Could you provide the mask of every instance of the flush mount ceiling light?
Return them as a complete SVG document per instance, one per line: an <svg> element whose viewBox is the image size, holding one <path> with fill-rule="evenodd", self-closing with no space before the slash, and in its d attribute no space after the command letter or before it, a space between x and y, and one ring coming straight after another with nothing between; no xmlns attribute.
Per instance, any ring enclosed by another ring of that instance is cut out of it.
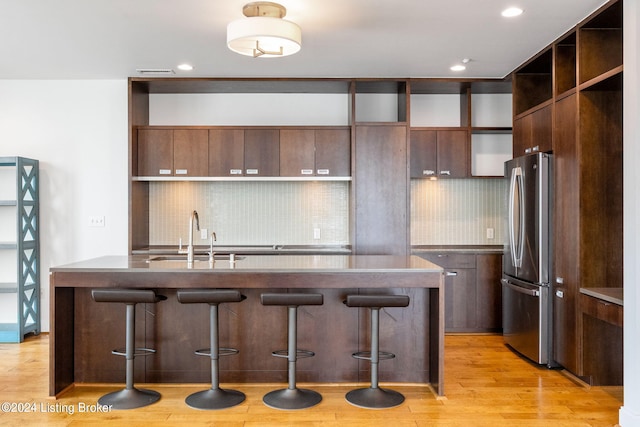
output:
<svg viewBox="0 0 640 427"><path fill-rule="evenodd" d="M227 29L227 45L233 51L243 55L262 58L279 57L295 54L301 49L301 28L295 23L282 19L286 14L286 9L280 4L269 2L255 2L246 4L243 8L243 14L247 17L229 23Z"/></svg>

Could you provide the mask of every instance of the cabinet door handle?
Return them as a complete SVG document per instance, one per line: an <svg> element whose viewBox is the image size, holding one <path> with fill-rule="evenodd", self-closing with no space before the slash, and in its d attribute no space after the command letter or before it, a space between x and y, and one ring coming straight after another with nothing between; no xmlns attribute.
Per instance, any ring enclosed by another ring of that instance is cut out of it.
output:
<svg viewBox="0 0 640 427"><path fill-rule="evenodd" d="M311 175L313 174L313 170L311 169L301 169L301 174L304 175Z"/></svg>
<svg viewBox="0 0 640 427"><path fill-rule="evenodd" d="M329 169L318 169L317 172L318 175L329 175L330 171Z"/></svg>
<svg viewBox="0 0 640 427"><path fill-rule="evenodd" d="M188 170L186 169L176 169L176 175L186 175L188 174Z"/></svg>
<svg viewBox="0 0 640 427"><path fill-rule="evenodd" d="M539 146L537 145L536 147L535 145L532 149L533 152L538 152L539 150Z"/></svg>
<svg viewBox="0 0 640 427"><path fill-rule="evenodd" d="M259 170L257 169L247 169L246 172L247 175L257 175L259 174Z"/></svg>
<svg viewBox="0 0 640 427"><path fill-rule="evenodd" d="M160 169L159 171L159 175L171 175L171 173L172 173L170 169Z"/></svg>
<svg viewBox="0 0 640 427"><path fill-rule="evenodd" d="M452 173L448 170L443 170L440 173L441 175L445 175L450 176L451 174Z"/></svg>
<svg viewBox="0 0 640 427"><path fill-rule="evenodd" d="M433 170L423 170L422 174L428 176L435 175L435 171Z"/></svg>
<svg viewBox="0 0 640 427"><path fill-rule="evenodd" d="M526 154L528 154L532 152L531 148L526 148L525 151Z"/></svg>
<svg viewBox="0 0 640 427"><path fill-rule="evenodd" d="M445 274L445 276L450 277L454 277L458 275L458 273L454 271L446 271Z"/></svg>
<svg viewBox="0 0 640 427"><path fill-rule="evenodd" d="M230 175L242 175L242 169L230 169Z"/></svg>

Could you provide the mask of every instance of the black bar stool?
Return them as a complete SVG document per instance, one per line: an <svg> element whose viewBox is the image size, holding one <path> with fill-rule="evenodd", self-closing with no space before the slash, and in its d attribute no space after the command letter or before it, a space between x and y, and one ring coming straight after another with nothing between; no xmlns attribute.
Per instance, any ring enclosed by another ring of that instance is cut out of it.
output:
<svg viewBox="0 0 640 427"><path fill-rule="evenodd" d="M378 368L379 360L386 360L396 357L393 353L379 351L379 310L384 307L408 307L410 298L406 295L348 295L344 303L350 307L363 307L370 308L371 314L371 351L353 353L353 358L371 360L371 387L352 390L346 394L346 400L353 405L358 407L374 409L390 408L400 405L404 400L404 396L400 393L393 390L379 388L378 379Z"/></svg>
<svg viewBox="0 0 640 427"><path fill-rule="evenodd" d="M92 289L92 299L97 302L122 303L126 305L126 339L125 350L117 349L112 351L113 355L126 356L126 385L124 389L104 395L97 401L101 405L109 405L114 409L131 409L146 406L156 402L160 399L160 394L156 391L144 389L138 389L134 387L134 357L139 356L145 356L155 353L154 349L140 348L135 348L135 304L140 303L155 303L167 299L166 296L156 294L153 290L137 289Z"/></svg>
<svg viewBox="0 0 640 427"><path fill-rule="evenodd" d="M219 343L218 305L222 303L242 302L246 297L236 290L196 289L177 290L177 299L183 304L196 303L207 303L210 307L210 348L196 350L195 354L211 357L211 388L191 394L185 400L186 404L194 409L211 410L228 408L242 403L246 397L244 393L234 390L224 390L219 387L219 357L238 353L238 350L231 348L220 348Z"/></svg>
<svg viewBox="0 0 640 427"><path fill-rule="evenodd" d="M271 352L273 356L288 358L288 388L271 391L263 397L263 402L268 406L277 409L291 410L309 408L321 402L323 396L312 390L296 388L296 362L298 358L312 357L316 354L311 351L297 349L297 307L303 305L323 305L323 295L315 293L266 293L261 295L261 301L263 305L288 306L288 349Z"/></svg>

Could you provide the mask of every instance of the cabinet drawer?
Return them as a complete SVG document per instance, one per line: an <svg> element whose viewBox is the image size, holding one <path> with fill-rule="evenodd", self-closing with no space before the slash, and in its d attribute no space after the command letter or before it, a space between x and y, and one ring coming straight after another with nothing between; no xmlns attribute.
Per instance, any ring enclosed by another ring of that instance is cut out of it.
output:
<svg viewBox="0 0 640 427"><path fill-rule="evenodd" d="M476 258L475 254L451 253L441 253L436 252L432 253L426 253L420 254L421 257L443 268L476 268Z"/></svg>
<svg viewBox="0 0 640 427"><path fill-rule="evenodd" d="M619 305L606 301L586 295L582 294L580 299L582 312L605 322L621 327L623 326L623 307Z"/></svg>

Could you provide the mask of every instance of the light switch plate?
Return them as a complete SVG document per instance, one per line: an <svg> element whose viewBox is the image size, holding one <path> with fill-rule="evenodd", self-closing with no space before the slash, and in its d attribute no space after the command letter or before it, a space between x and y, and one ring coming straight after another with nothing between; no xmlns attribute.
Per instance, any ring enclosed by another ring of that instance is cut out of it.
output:
<svg viewBox="0 0 640 427"><path fill-rule="evenodd" d="M494 239L494 228L487 228L486 231L486 238L489 239Z"/></svg>
<svg viewBox="0 0 640 427"><path fill-rule="evenodd" d="M89 219L89 226L92 227L105 227L105 217L103 216L90 216Z"/></svg>

